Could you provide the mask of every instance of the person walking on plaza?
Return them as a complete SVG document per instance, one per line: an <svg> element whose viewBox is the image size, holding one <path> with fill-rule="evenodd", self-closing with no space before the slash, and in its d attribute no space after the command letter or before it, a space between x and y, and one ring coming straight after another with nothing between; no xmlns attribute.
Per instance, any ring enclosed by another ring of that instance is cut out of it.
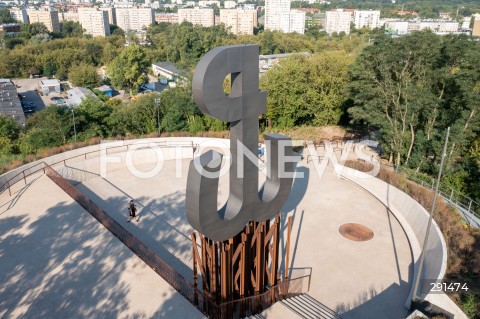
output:
<svg viewBox="0 0 480 319"><path fill-rule="evenodd" d="M137 216L136 215L136 207L133 200L134 199L130 200L129 209L129 218L128 216L127 222L131 222L130 221L132 218L136 220L138 222L139 220Z"/></svg>

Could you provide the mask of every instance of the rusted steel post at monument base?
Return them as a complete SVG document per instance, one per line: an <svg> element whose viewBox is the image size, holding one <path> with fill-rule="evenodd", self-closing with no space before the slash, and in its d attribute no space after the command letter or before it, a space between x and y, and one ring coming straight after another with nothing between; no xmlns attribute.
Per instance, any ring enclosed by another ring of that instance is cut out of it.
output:
<svg viewBox="0 0 480 319"><path fill-rule="evenodd" d="M282 282L280 275L279 260L281 248L280 243L280 234L281 226L279 214L274 220L261 222L250 222L239 235L224 242L213 242L201 234L192 233L194 285L206 296L210 296L216 304L220 304L236 300L240 300L263 293ZM255 308L255 304L244 302L235 309L231 304L222 309L222 313L228 318L234 318L233 313L237 313L240 317L256 309L247 309L247 305ZM269 302L274 303L277 297L273 288ZM289 251L288 242L282 250ZM200 250L197 244L197 237L200 242ZM198 280L198 274L201 274L201 280ZM263 230L269 229L268 234ZM281 294L288 293L281 290Z"/></svg>

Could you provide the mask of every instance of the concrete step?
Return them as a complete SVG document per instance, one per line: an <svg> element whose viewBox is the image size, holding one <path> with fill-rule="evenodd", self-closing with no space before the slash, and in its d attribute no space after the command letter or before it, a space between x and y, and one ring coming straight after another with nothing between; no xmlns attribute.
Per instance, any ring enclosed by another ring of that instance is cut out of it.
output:
<svg viewBox="0 0 480 319"><path fill-rule="evenodd" d="M297 314L302 318L309 319L342 319L337 313L320 302L314 298L307 294L302 294L297 296L280 301L286 308Z"/></svg>
<svg viewBox="0 0 480 319"><path fill-rule="evenodd" d="M66 166L65 167L55 168L56 172L69 181L72 185L76 185L80 183L94 178L98 178L100 176L99 175L88 171L72 167Z"/></svg>

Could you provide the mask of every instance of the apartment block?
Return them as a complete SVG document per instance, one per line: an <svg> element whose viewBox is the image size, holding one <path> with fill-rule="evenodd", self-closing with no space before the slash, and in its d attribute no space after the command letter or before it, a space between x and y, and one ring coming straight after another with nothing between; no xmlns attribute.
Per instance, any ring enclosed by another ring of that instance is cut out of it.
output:
<svg viewBox="0 0 480 319"><path fill-rule="evenodd" d="M59 12L59 21L61 22L68 21L79 22L79 16L78 12L68 11L66 12Z"/></svg>
<svg viewBox="0 0 480 319"><path fill-rule="evenodd" d="M306 12L292 10L291 11L280 14L280 31L287 33L291 33L295 32L300 34L304 34L305 30L305 26Z"/></svg>
<svg viewBox="0 0 480 319"><path fill-rule="evenodd" d="M437 34L441 35L458 32L460 24L459 23L455 21L433 20L423 20L421 21L420 22L420 30L423 30L428 29L432 31Z"/></svg>
<svg viewBox="0 0 480 319"><path fill-rule="evenodd" d="M265 30L281 30L281 25L280 14L286 12L290 12L290 0L265 0Z"/></svg>
<svg viewBox="0 0 480 319"><path fill-rule="evenodd" d="M178 14L174 13L155 13L155 21L158 23L168 23L175 24L179 22Z"/></svg>
<svg viewBox="0 0 480 319"><path fill-rule="evenodd" d="M154 11L150 8L116 8L115 12L117 25L118 26L125 31L129 30L138 31L145 29L149 26L154 23Z"/></svg>
<svg viewBox="0 0 480 319"><path fill-rule="evenodd" d="M58 14L58 11L54 10L27 10L27 12L28 18L30 23L43 23L47 28L50 32L60 32L60 26Z"/></svg>
<svg viewBox="0 0 480 319"><path fill-rule="evenodd" d="M28 23L28 17L27 12L25 9L13 8L9 10L12 17L13 18L17 21L21 23Z"/></svg>
<svg viewBox="0 0 480 319"><path fill-rule="evenodd" d="M89 34L95 37L100 36L106 36L110 35L110 30L108 13L107 11L99 10L96 8L78 8L79 21L86 34Z"/></svg>
<svg viewBox="0 0 480 319"><path fill-rule="evenodd" d="M194 7L196 8L180 9L178 11L178 20L180 24L184 21L191 22L192 24L205 26L206 27L215 26L214 10L209 8L204 8Z"/></svg>
<svg viewBox="0 0 480 319"><path fill-rule="evenodd" d="M108 15L108 23L110 24L117 25L115 12L115 8L111 7L100 7L99 9L103 11L106 11Z"/></svg>
<svg viewBox="0 0 480 319"><path fill-rule="evenodd" d="M339 33L344 31L346 35L350 33L350 24L352 20L352 11L345 11L342 9L335 10L326 12L326 21L325 30L329 35L335 32Z"/></svg>
<svg viewBox="0 0 480 319"><path fill-rule="evenodd" d="M228 28L230 28L230 31L235 34L253 34L254 27L258 26L257 25L257 10L230 9L220 9L220 23L223 24Z"/></svg>
<svg viewBox="0 0 480 319"><path fill-rule="evenodd" d="M380 27L380 11L363 11L358 10L354 11L354 23L356 28L358 29L363 28L374 29Z"/></svg>
<svg viewBox="0 0 480 319"><path fill-rule="evenodd" d="M473 27L472 34L474 36L480 36L480 19L475 19Z"/></svg>

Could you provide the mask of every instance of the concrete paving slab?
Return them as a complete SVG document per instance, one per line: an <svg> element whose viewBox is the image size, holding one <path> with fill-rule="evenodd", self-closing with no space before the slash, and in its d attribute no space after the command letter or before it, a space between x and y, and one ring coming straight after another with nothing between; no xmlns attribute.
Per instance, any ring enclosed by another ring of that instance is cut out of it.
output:
<svg viewBox="0 0 480 319"><path fill-rule="evenodd" d="M202 314L174 290L160 277L60 189L45 175L31 182L23 191L10 198L2 197L0 212L0 318L6 318L203 318Z"/></svg>

